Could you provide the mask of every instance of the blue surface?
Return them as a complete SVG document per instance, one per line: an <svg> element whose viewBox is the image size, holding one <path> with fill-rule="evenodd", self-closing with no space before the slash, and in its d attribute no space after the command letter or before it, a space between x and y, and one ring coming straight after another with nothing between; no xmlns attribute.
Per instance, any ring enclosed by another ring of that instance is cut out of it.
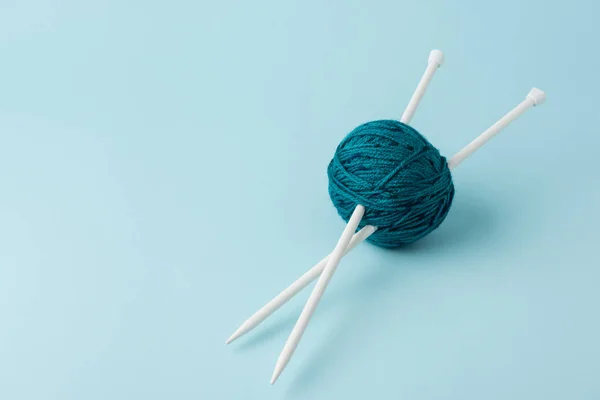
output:
<svg viewBox="0 0 600 400"><path fill-rule="evenodd" d="M506 1L287 1L157 2L8 0L0 3L0 243L0 399L414 399L598 399L600 395L599 252L600 200L598 110L598 2ZM222 343L243 320L332 249L344 225L328 199L326 167L339 141L357 125L373 119L399 118L422 73L431 48L441 48L447 55L412 123L448 157L453 154L524 98L533 85L547 91L548 103L527 113L455 171L456 199L449 216L438 231L405 251L387 251L365 244L343 260L289 366L274 387L268 383L275 361L309 293L305 292L250 335L227 347Z"/></svg>

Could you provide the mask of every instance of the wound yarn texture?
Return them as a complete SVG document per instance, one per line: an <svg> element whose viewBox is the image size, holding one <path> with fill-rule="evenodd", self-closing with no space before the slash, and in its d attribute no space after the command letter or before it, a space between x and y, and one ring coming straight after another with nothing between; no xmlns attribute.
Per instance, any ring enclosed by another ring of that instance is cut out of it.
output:
<svg viewBox="0 0 600 400"><path fill-rule="evenodd" d="M424 237L439 227L449 212L454 196L455 191L451 173L448 167L446 158L424 137L412 127L396 120L377 120L360 125L347 135L338 146L327 170L329 181L329 195L340 216L347 222L358 203L365 206L366 211L359 228L369 225L373 225L379 228L367 240L374 244L388 249L412 243Z"/></svg>

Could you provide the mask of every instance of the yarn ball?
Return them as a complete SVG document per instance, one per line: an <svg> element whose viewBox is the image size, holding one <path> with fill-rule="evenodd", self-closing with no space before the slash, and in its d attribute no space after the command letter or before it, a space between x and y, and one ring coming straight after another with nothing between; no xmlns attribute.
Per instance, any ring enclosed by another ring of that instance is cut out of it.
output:
<svg viewBox="0 0 600 400"><path fill-rule="evenodd" d="M379 120L366 123L357 127L344 138L337 148L335 154L328 167L329 195L339 215L347 222L358 203L367 209L358 228L368 225L373 225L379 228L367 240L380 247L393 248L412 243L424 237L439 227L446 217L451 207L455 192L452 176L445 157L424 137L412 127L396 120Z"/></svg>

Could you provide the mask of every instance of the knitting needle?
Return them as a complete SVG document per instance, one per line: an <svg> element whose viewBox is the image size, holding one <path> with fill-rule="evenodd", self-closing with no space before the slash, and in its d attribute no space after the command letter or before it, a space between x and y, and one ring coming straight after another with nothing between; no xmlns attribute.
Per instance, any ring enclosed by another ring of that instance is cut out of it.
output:
<svg viewBox="0 0 600 400"><path fill-rule="evenodd" d="M258 311L240 326L232 336L228 339L226 343L230 343L253 329L314 280L321 274L329 257L328 255L277 296ZM534 87L529 93L525 100L459 152L448 161L449 168L452 170L510 123L530 108L542 104L546 97L544 92ZM346 251L346 254L374 233L377 228L371 225L367 225L354 235Z"/></svg>
<svg viewBox="0 0 600 400"><path fill-rule="evenodd" d="M320 276L330 256L329 254L292 284L264 306L243 323L227 340L226 345L252 330L294 296L319 276ZM365 226L353 236L345 252L345 255L365 239L371 235L377 228L373 226Z"/></svg>
<svg viewBox="0 0 600 400"><path fill-rule="evenodd" d="M291 358L305 330L343 255L365 212L364 206L359 204L355 208L342 234L328 260L312 292L277 361L271 380L271 385L275 382ZM426 89L432 78L435 71L440 67L443 62L443 53L439 50L432 50L430 54L427 68L414 93L400 121L407 124L414 114L418 105L424 94Z"/></svg>

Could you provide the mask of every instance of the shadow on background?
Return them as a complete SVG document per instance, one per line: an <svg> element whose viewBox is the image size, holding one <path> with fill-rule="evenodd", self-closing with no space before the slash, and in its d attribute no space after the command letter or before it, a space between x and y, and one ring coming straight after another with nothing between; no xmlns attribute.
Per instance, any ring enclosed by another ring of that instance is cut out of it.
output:
<svg viewBox="0 0 600 400"><path fill-rule="evenodd" d="M399 286L410 271L424 266L405 268L393 268L370 265L362 279L356 284L344 291L344 296L337 292L335 301L344 303L342 314L333 328L321 345L313 351L313 355L301 368L299 373L291 379L291 383L287 391L287 396L303 398L313 390L318 390L320 383L326 382L327 373L334 374L337 365L347 362L360 362L353 358L351 338L356 329L365 324L370 312L378 305L386 288ZM430 252L443 253L450 250L463 251L467 248L474 248L493 239L500 224L499 219L504 217L502 210L494 206L492 198L485 198L480 192L476 195L466 191L457 196L449 215L439 229L420 241L400 249L388 250L383 251L396 253L400 256L418 257L420 253ZM290 330L295 321L291 321L289 326ZM439 267L440 263L434 263Z"/></svg>

